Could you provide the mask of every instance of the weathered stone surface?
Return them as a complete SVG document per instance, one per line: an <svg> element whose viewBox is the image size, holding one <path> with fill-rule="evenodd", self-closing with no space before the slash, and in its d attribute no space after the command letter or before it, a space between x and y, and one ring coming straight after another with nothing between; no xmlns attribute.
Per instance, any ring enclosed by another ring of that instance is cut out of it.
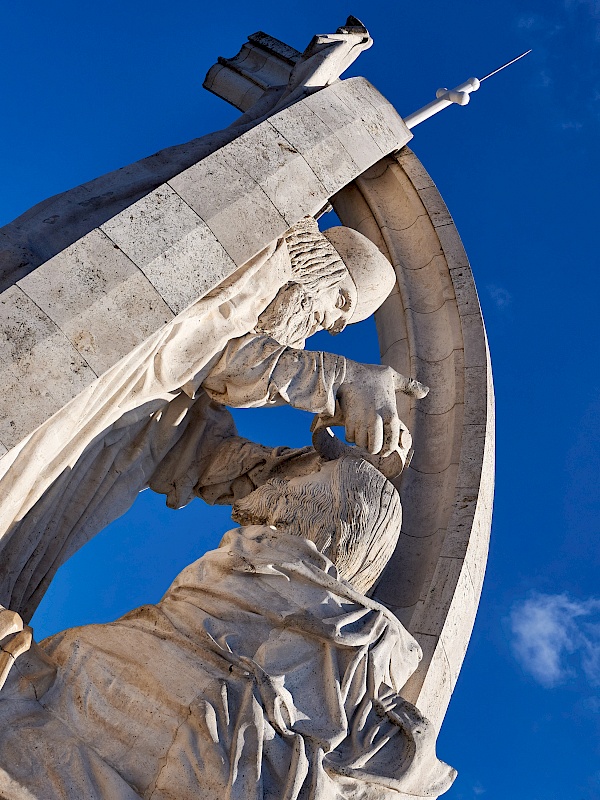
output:
<svg viewBox="0 0 600 800"><path fill-rule="evenodd" d="M450 225L454 228L452 219L448 210L439 192L435 186L422 188L419 192L419 195L427 212L429 218L436 229L442 226Z"/></svg>
<svg viewBox="0 0 600 800"><path fill-rule="evenodd" d="M268 242L281 236L289 226L282 215L256 181L250 177L241 164L232 157L227 150L224 149L172 179L169 184L208 226L234 263L239 266L253 256Z"/></svg>
<svg viewBox="0 0 600 800"><path fill-rule="evenodd" d="M431 235L436 231L425 213L423 216L418 216L412 224L401 230L401 235L395 236L396 231L392 226L382 225L381 230L387 240L394 239L394 247L393 264L398 269L420 269L428 265L431 260L443 252L438 239Z"/></svg>
<svg viewBox="0 0 600 800"><path fill-rule="evenodd" d="M420 161L414 155L410 150L404 150L398 154L397 160L401 167L403 172L405 172L412 185L418 192L426 188L434 186L434 182Z"/></svg>
<svg viewBox="0 0 600 800"><path fill-rule="evenodd" d="M374 164L383 156L382 150L374 140L372 134L376 132L371 124L375 114L365 115L364 108L361 103L357 101L355 91L352 98L345 93L343 94L333 85L327 98L322 92L318 92L306 98L306 105L312 112L334 132L336 137L357 167L358 174ZM355 123L357 115L369 135L362 135Z"/></svg>
<svg viewBox="0 0 600 800"><path fill-rule="evenodd" d="M394 557L377 589L377 594L426 645L423 663L404 689L405 696L416 699L441 724L472 627L483 578L490 529L493 486L493 396L486 340L477 296L466 254L447 210L432 181L414 155L405 149L397 157L385 159L332 201L341 220L358 228L387 252L397 271L400 296L391 296L376 315L383 361L392 365L410 363L409 373L433 388L425 400L411 404L408 419L417 451L402 483L403 533ZM400 576L409 574L407 589ZM400 570L399 564L410 565L408 571Z"/></svg>
<svg viewBox="0 0 600 800"><path fill-rule="evenodd" d="M149 264L198 227L202 225L202 221L171 187L165 184L136 202L101 226L101 230L142 270Z"/></svg>
<svg viewBox="0 0 600 800"><path fill-rule="evenodd" d="M289 226L305 215L307 208L318 210L328 202L329 193L303 156L302 152L288 142L269 121L260 125L227 147L227 156L239 164L270 200ZM279 115L275 115L272 122L276 123ZM281 112L281 116L286 116L286 112Z"/></svg>
<svg viewBox="0 0 600 800"><path fill-rule="evenodd" d="M446 285L440 279L440 267L446 265L441 255L433 258L426 266L416 270L407 270L402 272L402 278L398 277L399 281L402 281L402 292L410 304L410 309L418 313L432 313L443 307L447 299L454 299L447 297Z"/></svg>
<svg viewBox="0 0 600 800"><path fill-rule="evenodd" d="M416 432L417 428L430 445L426 449L416 450L412 463L413 468L423 474L435 474L443 472L452 464L458 464L460 456L463 405L456 403L452 408L445 412L437 414L428 414L416 406L413 426Z"/></svg>
<svg viewBox="0 0 600 800"><path fill-rule="evenodd" d="M270 120L272 127L283 136L290 146L303 153L306 160L321 183L329 193L337 191L340 186L351 180L355 173L356 166L334 131L308 107L302 109L292 106L284 113L280 113Z"/></svg>
<svg viewBox="0 0 600 800"><path fill-rule="evenodd" d="M222 275L232 273L235 269L235 264L211 230L201 221L199 225L144 267L143 272L172 311L177 314L210 291L220 280Z"/></svg>
<svg viewBox="0 0 600 800"><path fill-rule="evenodd" d="M404 692L407 697L414 697L420 708L423 708L438 730L444 718L453 689L453 683L449 663L442 644L437 637L429 637L419 634L416 638L422 645L426 654L422 662L428 678L423 684L419 680L419 676L415 673L408 682Z"/></svg>
<svg viewBox="0 0 600 800"><path fill-rule="evenodd" d="M428 395L419 406L420 412L430 414L443 414L462 402L464 389L464 364L462 358L462 351L454 350L447 358L437 361L425 361L413 355L410 368L406 370L412 374L419 374L425 384L431 387Z"/></svg>
<svg viewBox="0 0 600 800"><path fill-rule="evenodd" d="M406 321L401 296L398 289L395 289L384 303L379 310L376 319L376 323L380 352L382 360L393 346L400 342L408 339L408 332L406 326Z"/></svg>
<svg viewBox="0 0 600 800"><path fill-rule="evenodd" d="M391 150L400 148L412 136L392 107L363 79L350 79L326 88L277 113L225 144L215 135L206 144L204 158L151 191L143 191L144 161L113 175L119 191L124 192L124 177L128 170L143 196L125 209L30 273L23 282L38 299L40 307L58 319L58 325L96 373L102 373L155 333L167 322L266 248L305 215L316 214L342 186ZM53 387L50 393L64 404L93 381L92 370L74 369L69 348L58 348L52 353L53 379L65 385ZM0 439L8 447L18 442L62 406L43 401L33 415L12 414L10 440ZM318 126L292 144L273 125L289 129L305 107ZM75 228L74 208L84 208L78 187L60 201ZM321 177L326 171L322 152L333 144L339 156L333 162L336 167L323 184ZM20 387L12 397L14 382L2 388L9 405L21 398ZM85 309L84 286L89 286L89 309ZM45 275L51 275L52 290L46 293ZM111 186L102 184L104 195L110 196ZM34 381L45 382L45 374L39 374ZM343 143L352 142L353 156ZM72 278L75 291L70 298ZM178 150L176 159L185 158Z"/></svg>
<svg viewBox="0 0 600 800"><path fill-rule="evenodd" d="M65 335L19 287L12 287L0 295L0 372L3 390L0 394L0 440L9 449L16 445L22 438L24 430L31 430L61 408L70 398L73 391L80 391L96 377L91 367L70 343Z"/></svg>
<svg viewBox="0 0 600 800"><path fill-rule="evenodd" d="M404 510L403 528L408 534L425 536L446 527L448 518L454 503L454 489L458 468L457 464L450 464L444 471L436 473L422 473L410 468L403 480L402 489L403 506ZM413 431L416 437L416 431L413 425Z"/></svg>
<svg viewBox="0 0 600 800"><path fill-rule="evenodd" d="M400 537L394 558L390 563L389 572L396 576L397 585L394 592L391 591L391 577L385 590L377 591L377 597L383 602L401 601L402 606L412 608L417 604L423 591L423 587L429 585L438 561L444 538L445 530L441 529L425 536L420 536L418 529L416 535L410 535L403 531ZM408 623L413 628L412 619Z"/></svg>
<svg viewBox="0 0 600 800"><path fill-rule="evenodd" d="M18 285L65 335L98 376L102 374L139 344L140 336L145 338L170 320L173 314L159 294L140 270L102 231L96 230L21 280Z"/></svg>
<svg viewBox="0 0 600 800"><path fill-rule="evenodd" d="M450 321L452 317L452 311L445 304L437 310L424 314L414 311L408 316L407 326L412 332L412 338L414 350L422 360L435 362L444 360L450 356L455 348L454 336L449 335L451 328Z"/></svg>
<svg viewBox="0 0 600 800"><path fill-rule="evenodd" d="M479 300L470 267L457 267L449 271L451 275L456 294L457 304L462 314L479 313Z"/></svg>

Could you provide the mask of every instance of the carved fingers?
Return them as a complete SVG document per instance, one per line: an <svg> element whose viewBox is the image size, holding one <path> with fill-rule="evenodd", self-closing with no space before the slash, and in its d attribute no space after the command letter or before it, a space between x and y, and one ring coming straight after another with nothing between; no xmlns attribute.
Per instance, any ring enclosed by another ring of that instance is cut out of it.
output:
<svg viewBox="0 0 600 800"><path fill-rule="evenodd" d="M422 399L429 393L429 387L412 378L408 378L399 373L394 371L394 383L396 391L400 391L403 393L416 398L417 399Z"/></svg>
<svg viewBox="0 0 600 800"><path fill-rule="evenodd" d="M16 659L30 648L32 641L32 629L28 626L24 626L22 619L17 613L0 607L0 689L2 688Z"/></svg>
<svg viewBox="0 0 600 800"><path fill-rule="evenodd" d="M384 446L384 424L383 419L379 414L375 414L371 428L367 433L367 450L371 453L379 453ZM388 434L387 439L390 439L390 428L388 425Z"/></svg>
<svg viewBox="0 0 600 800"><path fill-rule="evenodd" d="M396 413L390 419L387 426L380 450L371 451L376 453L381 451L383 455L388 455L395 451L402 444L401 439L401 434L404 427Z"/></svg>
<svg viewBox="0 0 600 800"><path fill-rule="evenodd" d="M346 432L346 439L374 454L389 455L400 447L402 432L405 428L398 416L396 404L396 392L400 391L417 398L422 398L427 394L428 388L414 379L408 378L398 373L390 367L375 365L366 365L347 360L346 379L338 391L338 398L341 415Z"/></svg>
<svg viewBox="0 0 600 800"><path fill-rule="evenodd" d="M328 426L324 426L323 417L316 416L311 427L313 432L312 439L314 449L323 460L330 461L346 456L352 456L361 458L372 464L388 479L394 479L400 476L407 460L412 442L412 438L407 429L403 428L401 439L403 451L395 450L388 456L374 455L363 449L344 444L338 439Z"/></svg>

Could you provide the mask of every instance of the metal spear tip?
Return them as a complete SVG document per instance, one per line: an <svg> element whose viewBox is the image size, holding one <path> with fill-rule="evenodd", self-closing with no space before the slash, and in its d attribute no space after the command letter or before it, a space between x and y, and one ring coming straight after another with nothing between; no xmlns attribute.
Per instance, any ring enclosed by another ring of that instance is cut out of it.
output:
<svg viewBox="0 0 600 800"><path fill-rule="evenodd" d="M508 67L532 52L532 49L529 50L514 58L480 79L480 83Z"/></svg>

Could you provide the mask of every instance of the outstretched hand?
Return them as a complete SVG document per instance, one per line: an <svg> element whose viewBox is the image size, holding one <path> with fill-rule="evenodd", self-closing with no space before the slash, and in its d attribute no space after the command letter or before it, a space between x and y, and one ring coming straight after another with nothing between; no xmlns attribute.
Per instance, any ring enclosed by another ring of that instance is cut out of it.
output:
<svg viewBox="0 0 600 800"><path fill-rule="evenodd" d="M398 416L395 395L398 390L419 400L425 397L430 389L412 378L407 378L388 366L366 365L347 359L346 377L337 394L341 416L337 423L345 425L346 439L374 454L388 455L399 447L404 426Z"/></svg>
<svg viewBox="0 0 600 800"><path fill-rule="evenodd" d="M417 399L422 399L428 395L429 388L415 379L406 377L390 368L394 374L393 377L394 386L396 391L400 391L405 394L416 398Z"/></svg>

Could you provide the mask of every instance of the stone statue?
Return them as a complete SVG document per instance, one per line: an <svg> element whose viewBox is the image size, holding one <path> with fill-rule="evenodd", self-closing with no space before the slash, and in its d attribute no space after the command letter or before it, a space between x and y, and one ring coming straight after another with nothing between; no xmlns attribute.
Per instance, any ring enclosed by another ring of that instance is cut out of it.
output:
<svg viewBox="0 0 600 800"><path fill-rule="evenodd" d="M214 64L203 85L244 112L229 128L166 150L43 202L0 231L0 335L8 361L0 375L0 437L0 799L5 800L196 800L355 800L435 798L450 786L455 772L436 759L434 741L464 654L481 586L491 515L493 405L486 339L472 277L455 228L432 182L406 146L413 133L388 102L363 77L340 81L339 76L372 41L364 25L352 17L334 34L315 36L303 54L263 33L253 34L237 56ZM67 630L37 644L27 624L61 563L133 504L138 492L148 487L166 496L168 506L179 509L194 498L231 505L241 527L226 533L219 548L183 570L159 604L140 608L113 623ZM314 413L312 448L269 448L239 436L229 409L282 405ZM333 335L378 311L383 366L304 348L311 335L324 329ZM409 463L412 439L397 410L397 392L421 401L429 388L404 374L416 374L435 388L421 408L403 406L418 443L415 465L403 487L405 529L397 486L390 483ZM318 221L332 203L344 225L320 231ZM345 427L346 446L329 432L334 424Z"/></svg>
<svg viewBox="0 0 600 800"><path fill-rule="evenodd" d="M435 797L448 788L455 773L435 757L435 731L413 705L400 697L400 690L420 661L420 647L391 613L368 596L395 547L402 517L398 491L380 472L360 457L347 456L330 462L319 461L317 471L301 477L271 479L234 505L233 518L244 526L227 532L217 550L207 553L178 576L159 604L136 609L114 623L70 629L32 646L15 660L0 694L0 795L6 800L106 799L211 800L375 798L383 800ZM14 620L7 615L4 633Z"/></svg>
<svg viewBox="0 0 600 800"><path fill-rule="evenodd" d="M303 352L305 338L320 329L335 332L374 313L390 292L396 280L392 266L371 241L353 229L341 227L322 235L313 216L306 216L248 260L112 366L14 446L0 461L0 602L30 618L60 564L113 519L125 512L146 485L167 493L169 506L178 507L189 501L220 439L234 436L230 419L208 400L238 408L283 403L337 419L346 428L347 439L384 456L398 447L402 428L396 408L395 391L423 398L427 389L384 366L366 366L331 354ZM10 315L22 300L22 279L53 256L180 171L219 150L272 115L339 80L339 75L373 41L360 21L351 18L333 34L315 36L303 54L297 53L282 86L272 87L229 129L165 151L41 203L1 230L0 289L8 286ZM40 389L36 382L33 396L61 394L60 385ZM215 268L191 249L190 255L210 273ZM315 191L308 185L294 190L299 194ZM97 280L98 269L94 266L88 279ZM407 132L398 117L393 124Z"/></svg>
<svg viewBox="0 0 600 800"><path fill-rule="evenodd" d="M3 604L30 617L60 563L132 504L138 492L148 486L167 494L169 505L176 508L189 502L222 441L236 435L231 419L222 406L245 407L285 404L338 419L346 428L346 438L371 451L385 455L399 448L403 426L397 414L395 394L398 390L422 398L428 388L381 365L363 365L340 356L302 350L306 338L319 330L340 331L348 323L367 318L390 293L396 278L388 261L368 239L352 229L337 227L322 234L313 218L305 218L232 279L204 297L134 352L125 364L120 362L40 428L26 441L0 481L5 497L1 516L18 550L4 549L0 573ZM25 551L20 545L24 540L31 544ZM229 457L235 458L228 441Z"/></svg>

